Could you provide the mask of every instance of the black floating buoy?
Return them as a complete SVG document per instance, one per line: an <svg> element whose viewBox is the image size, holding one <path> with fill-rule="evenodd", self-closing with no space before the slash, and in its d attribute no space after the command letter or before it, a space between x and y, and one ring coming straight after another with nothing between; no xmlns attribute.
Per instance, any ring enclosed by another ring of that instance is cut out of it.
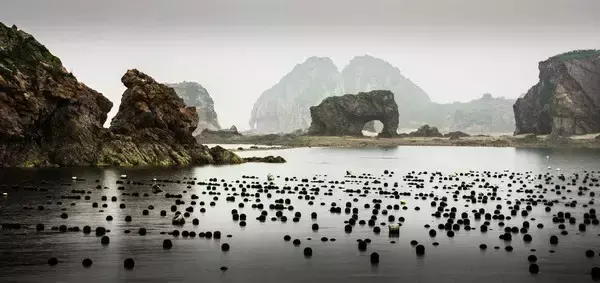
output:
<svg viewBox="0 0 600 283"><path fill-rule="evenodd" d="M294 239L293 241L293 245L298 246L302 243L301 242L299 239Z"/></svg>
<svg viewBox="0 0 600 283"><path fill-rule="evenodd" d="M91 232L91 227L86 225L86 226L83 227L83 233L86 234L90 234Z"/></svg>
<svg viewBox="0 0 600 283"><path fill-rule="evenodd" d="M163 241L163 249L171 249L173 245L171 240L167 239L166 239L164 240Z"/></svg>
<svg viewBox="0 0 600 283"><path fill-rule="evenodd" d="M531 264L530 264L529 268L529 272L533 274L535 274L539 273L539 266L537 264L533 263Z"/></svg>
<svg viewBox="0 0 600 283"><path fill-rule="evenodd" d="M375 264L379 263L380 260L379 255L377 252L373 252L372 254L371 252L370 258L370 262L373 264Z"/></svg>
<svg viewBox="0 0 600 283"><path fill-rule="evenodd" d="M593 267L591 270L591 275L594 280L600 279L600 267Z"/></svg>
<svg viewBox="0 0 600 283"><path fill-rule="evenodd" d="M558 243L558 237L554 235L550 237L550 244L555 245L559 244Z"/></svg>
<svg viewBox="0 0 600 283"><path fill-rule="evenodd" d="M527 259L528 259L529 262L535 262L537 261L537 257L534 255L529 255Z"/></svg>
<svg viewBox="0 0 600 283"><path fill-rule="evenodd" d="M145 228L140 228L138 232L138 234L142 236L146 235L147 232Z"/></svg>
<svg viewBox="0 0 600 283"><path fill-rule="evenodd" d="M361 242L358 242L358 247L359 251L365 251L367 248L367 243L363 241L359 241Z"/></svg>
<svg viewBox="0 0 600 283"><path fill-rule="evenodd" d="M313 248L307 247L306 247L303 252L304 254L304 256L309 257L311 257L313 252L312 249Z"/></svg>
<svg viewBox="0 0 600 283"><path fill-rule="evenodd" d="M43 231L45 228L44 224L40 224L42 223L36 225L36 230L39 231Z"/></svg>
<svg viewBox="0 0 600 283"><path fill-rule="evenodd" d="M48 261L48 263L50 266L54 266L58 264L58 259L53 257L54 258L50 258Z"/></svg>
<svg viewBox="0 0 600 283"><path fill-rule="evenodd" d="M487 245L485 244L480 244L479 247L482 251L483 250L487 249Z"/></svg>
<svg viewBox="0 0 600 283"><path fill-rule="evenodd" d="M587 250L585 253L586 257L594 257L595 254L594 251L590 250Z"/></svg>
<svg viewBox="0 0 600 283"><path fill-rule="evenodd" d="M284 236L284 241L290 241L291 240L291 236L287 235Z"/></svg>
<svg viewBox="0 0 600 283"><path fill-rule="evenodd" d="M424 255L425 253L425 247L422 245L417 245L416 248L416 254L419 255Z"/></svg>
<svg viewBox="0 0 600 283"><path fill-rule="evenodd" d="M124 264L124 268L130 270L134 268L135 264L134 260L131 258L127 258L126 260L125 258Z"/></svg>
<svg viewBox="0 0 600 283"><path fill-rule="evenodd" d="M87 268L88 266L89 268L92 264L92 260L88 258L86 258L82 261L82 265Z"/></svg>
<svg viewBox="0 0 600 283"><path fill-rule="evenodd" d="M101 239L101 244L104 245L108 245L110 242L110 240L108 236L103 236Z"/></svg>
<svg viewBox="0 0 600 283"><path fill-rule="evenodd" d="M223 243L221 246L221 250L225 252L230 250L230 245L227 243Z"/></svg>
<svg viewBox="0 0 600 283"><path fill-rule="evenodd" d="M224 272L228 270L229 269L225 266L221 266L223 267L220 267L220 270Z"/></svg>
<svg viewBox="0 0 600 283"><path fill-rule="evenodd" d="M312 224L312 230L314 231L318 231L319 229L319 225L317 223L313 223L315 224Z"/></svg>

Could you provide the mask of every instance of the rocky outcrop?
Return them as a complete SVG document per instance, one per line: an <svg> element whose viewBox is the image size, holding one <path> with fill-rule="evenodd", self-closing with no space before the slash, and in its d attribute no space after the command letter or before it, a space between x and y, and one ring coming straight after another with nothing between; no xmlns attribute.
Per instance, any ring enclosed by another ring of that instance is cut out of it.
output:
<svg viewBox="0 0 600 283"><path fill-rule="evenodd" d="M384 137L390 137L395 136L398 126L398 107L394 99L394 94L387 90L377 90L366 93L348 94L341 96L325 98L318 106L311 107L310 110L312 121L309 131L309 135L323 135L342 136L346 135L355 136L362 136L362 130L365 124L373 120L378 120L382 122L384 126L379 136Z"/></svg>
<svg viewBox="0 0 600 283"><path fill-rule="evenodd" d="M196 136L200 141L204 138L214 139L215 138L224 139L228 139L242 136L242 134L238 132L236 127L232 126L230 129L218 130L213 130L205 129L199 134L201 135Z"/></svg>
<svg viewBox="0 0 600 283"><path fill-rule="evenodd" d="M262 93L253 106L249 123L252 130L263 133L278 133L283 132L288 133L298 129L307 129L311 123L309 108L319 104L324 98L342 94L340 73L330 58L310 57L304 63L296 65L291 72L282 78L276 85Z"/></svg>
<svg viewBox="0 0 600 283"><path fill-rule="evenodd" d="M470 137L470 135L460 131L453 131L455 132L450 132L446 134L442 135L445 137L452 138L450 139L455 139L467 137Z"/></svg>
<svg viewBox="0 0 600 283"><path fill-rule="evenodd" d="M111 121L110 132L108 137L101 147L98 163L102 165L120 164L125 165L157 165L168 166L173 165L242 163L243 160L231 152L218 148L211 149L198 143L192 134L198 123L198 117L195 107L187 107L173 89L157 82L149 76L137 70L133 69L127 71L121 80L127 89L123 94L118 113Z"/></svg>
<svg viewBox="0 0 600 283"><path fill-rule="evenodd" d="M515 135L528 133L539 134L552 134L558 136L565 136L600 132L600 50L579 50L561 54L539 63L539 82L528 91L523 97L519 98L513 106L516 126Z"/></svg>
<svg viewBox="0 0 600 283"><path fill-rule="evenodd" d="M54 56L30 35L14 26L10 28L0 23L0 166L43 166L53 164L64 166L72 166L86 164L93 164L96 160L96 152L104 134L103 125L113 104L104 96L81 83L64 68L59 58Z"/></svg>
<svg viewBox="0 0 600 283"><path fill-rule="evenodd" d="M0 24L0 166L8 167L61 166L140 166L145 165L158 166L244 163L244 160L230 151L217 147L211 149L196 142L192 134L198 123L198 116L195 107L187 107L173 89L157 82L150 77L136 70L129 70L121 79L127 89L123 95L119 111L113 119L109 130L102 127L113 104L101 94L80 83L72 74L67 72L60 61L30 35L14 27L10 28Z"/></svg>
<svg viewBox="0 0 600 283"><path fill-rule="evenodd" d="M168 86L173 88L177 94L177 95L181 97L186 105L195 107L199 118L197 127L193 134L197 135L205 129L213 130L213 131L221 129L216 112L214 108L214 101L206 89L196 82L183 82L175 84L165 84Z"/></svg>
<svg viewBox="0 0 600 283"><path fill-rule="evenodd" d="M444 135L440 133L437 127L431 127L428 125L424 125L420 127L419 128L419 129L408 134L408 136L413 137L443 137Z"/></svg>

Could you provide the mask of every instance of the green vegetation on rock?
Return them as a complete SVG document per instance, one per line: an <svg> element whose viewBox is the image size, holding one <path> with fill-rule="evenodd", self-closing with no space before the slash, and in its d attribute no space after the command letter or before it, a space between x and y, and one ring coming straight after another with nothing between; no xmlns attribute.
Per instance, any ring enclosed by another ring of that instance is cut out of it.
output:
<svg viewBox="0 0 600 283"><path fill-rule="evenodd" d="M594 56L600 55L600 50L596 49L586 49L584 50L575 50L563 53L551 57L547 60L553 60L566 61L583 59L588 58Z"/></svg>

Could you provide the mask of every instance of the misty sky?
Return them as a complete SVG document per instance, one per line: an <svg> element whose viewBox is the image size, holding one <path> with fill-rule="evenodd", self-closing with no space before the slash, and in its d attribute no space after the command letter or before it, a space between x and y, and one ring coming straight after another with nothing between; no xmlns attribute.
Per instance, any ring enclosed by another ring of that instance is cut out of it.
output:
<svg viewBox="0 0 600 283"><path fill-rule="evenodd" d="M575 49L600 48L600 0L421 0L415 1L393 0L309 0L295 1L273 0L118 0L0 0L0 21L7 25L14 24L33 35L63 61L64 65L76 75L80 81L101 92L115 103L111 116L117 111L123 88L119 78L130 68L137 68L161 82L197 81L207 88L214 100L221 125L228 128L232 124L246 130L252 106L259 95L274 84L297 64L312 56L326 56L333 59L340 71L353 56L367 54L384 59L399 68L403 74L421 87L437 102L467 101L488 92L495 96L518 97L537 82L537 63L555 54Z"/></svg>

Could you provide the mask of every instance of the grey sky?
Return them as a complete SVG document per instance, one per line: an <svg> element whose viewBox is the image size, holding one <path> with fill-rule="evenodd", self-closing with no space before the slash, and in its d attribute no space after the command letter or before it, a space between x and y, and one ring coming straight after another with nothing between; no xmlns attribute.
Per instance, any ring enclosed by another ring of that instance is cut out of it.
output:
<svg viewBox="0 0 600 283"><path fill-rule="evenodd" d="M537 63L554 54L574 49L600 48L600 0L437 0L401 1L312 0L294 1L272 0L222 0L218 1L180 0L101 0L0 0L0 20L8 25L15 24L33 35L63 61L81 81L104 94L117 104L124 89L120 82L121 75L129 68L137 68L163 82L196 81L205 86L215 100L216 109L223 127L234 124L240 128L246 128L252 104L262 92L274 84L297 64L311 56L329 56L341 70L353 56L368 54L381 58L400 68L405 75L424 89L436 102L467 101L489 91L495 96L518 97L537 81Z"/></svg>

